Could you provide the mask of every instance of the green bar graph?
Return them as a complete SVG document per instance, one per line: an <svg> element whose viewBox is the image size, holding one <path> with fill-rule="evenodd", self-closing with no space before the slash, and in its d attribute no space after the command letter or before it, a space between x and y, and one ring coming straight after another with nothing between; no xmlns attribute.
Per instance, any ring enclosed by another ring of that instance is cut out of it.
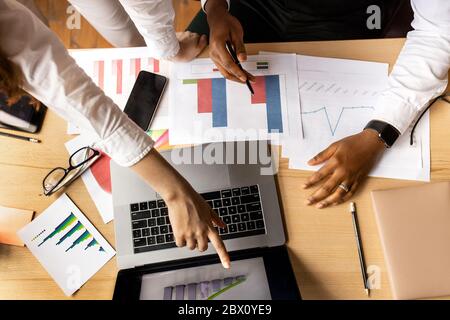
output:
<svg viewBox="0 0 450 320"><path fill-rule="evenodd" d="M58 225L53 232L48 235L38 246L40 246L53 237L59 233L63 231L76 221L77 221L77 219L73 213L72 213Z"/></svg>

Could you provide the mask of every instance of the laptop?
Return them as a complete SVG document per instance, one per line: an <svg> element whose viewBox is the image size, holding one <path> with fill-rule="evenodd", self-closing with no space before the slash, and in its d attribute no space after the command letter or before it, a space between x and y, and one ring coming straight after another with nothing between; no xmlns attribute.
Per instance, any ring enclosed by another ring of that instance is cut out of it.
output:
<svg viewBox="0 0 450 320"><path fill-rule="evenodd" d="M272 164L268 142L232 142L201 145L162 152L162 156L202 195L207 202L226 224L227 228L216 228L223 240L232 260L231 266L245 275L251 263L256 263L254 270L258 269L256 258L267 280L267 294L258 298L269 297L273 298L282 297L299 298L298 289L285 246L285 237L275 181L273 174L264 174ZM214 247L210 244L205 252L192 251L184 247L176 247L166 205L163 199L145 182L129 168L121 167L111 162L111 173L117 256L117 262L120 270L116 285L115 297L130 299L130 294L132 279L136 279L135 298L142 298L142 285L150 275L184 269L183 275L192 274L190 281L202 283L198 270L203 267L209 269L202 274L215 274L227 271L220 266ZM268 265L270 261L278 263L284 272L280 274ZM225 279L231 279L224 274L222 284L226 283ZM167 288L167 284L160 284L162 290ZM256 280L256 272L252 272L252 277ZM255 160L255 154L263 155ZM181 277L172 275L171 279ZM159 276L157 282L165 277Z"/></svg>

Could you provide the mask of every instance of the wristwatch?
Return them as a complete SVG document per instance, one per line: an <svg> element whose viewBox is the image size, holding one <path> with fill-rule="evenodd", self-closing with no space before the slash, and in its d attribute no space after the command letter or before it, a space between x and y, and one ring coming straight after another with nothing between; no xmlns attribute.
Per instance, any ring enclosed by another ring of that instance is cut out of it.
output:
<svg viewBox="0 0 450 320"><path fill-rule="evenodd" d="M400 132L393 126L385 122L377 120L372 120L365 126L364 130L369 129L376 131L378 134L378 136L383 142L387 148L390 148L398 138L400 136Z"/></svg>

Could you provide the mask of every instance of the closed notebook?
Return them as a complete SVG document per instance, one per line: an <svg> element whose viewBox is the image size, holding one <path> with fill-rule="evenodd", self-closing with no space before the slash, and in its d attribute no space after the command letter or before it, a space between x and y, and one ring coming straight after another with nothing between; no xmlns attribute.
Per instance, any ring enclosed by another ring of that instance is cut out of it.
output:
<svg viewBox="0 0 450 320"><path fill-rule="evenodd" d="M397 189L376 191L372 192L373 204L393 295L395 299L412 299L450 296L450 182L441 182L412 187Z"/></svg>
<svg viewBox="0 0 450 320"><path fill-rule="evenodd" d="M17 236L17 231L21 229L32 220L33 215L33 211L23 210L11 208L4 207L0 206L0 244L7 244L20 246L24 246L23 241Z"/></svg>

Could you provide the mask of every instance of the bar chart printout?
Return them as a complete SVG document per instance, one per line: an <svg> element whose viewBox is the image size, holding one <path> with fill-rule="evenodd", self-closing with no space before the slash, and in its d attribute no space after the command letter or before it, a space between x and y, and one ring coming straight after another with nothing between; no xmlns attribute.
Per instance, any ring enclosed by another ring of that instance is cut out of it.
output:
<svg viewBox="0 0 450 320"><path fill-rule="evenodd" d="M48 208L29 224L17 233L28 248L62 289L66 295L71 295L76 291L107 262L115 255L114 250L99 233L69 198L65 193ZM73 274L77 274L77 281L71 281Z"/></svg>
<svg viewBox="0 0 450 320"><path fill-rule="evenodd" d="M212 78L210 79L187 79L183 80L183 85L195 85L197 89L196 91L197 97L197 114L212 114L212 128L227 127L228 123L227 100L227 85L229 82L223 78ZM283 125L280 86L280 75L269 75L265 76L257 76L253 87L256 95L250 95L250 105L261 104L265 105L267 121L267 132L283 133Z"/></svg>
<svg viewBox="0 0 450 320"><path fill-rule="evenodd" d="M171 145L205 143L229 141L244 141L269 140L278 145L285 137L302 137L302 125L301 121L296 56L288 54L275 54L273 55L258 55L248 56L247 61L243 63L243 68L255 76L255 82L251 84L254 90L253 96L246 84L225 80L210 59L196 59L188 63L172 65L171 75L174 80L170 86L169 128L170 132L169 141Z"/></svg>

